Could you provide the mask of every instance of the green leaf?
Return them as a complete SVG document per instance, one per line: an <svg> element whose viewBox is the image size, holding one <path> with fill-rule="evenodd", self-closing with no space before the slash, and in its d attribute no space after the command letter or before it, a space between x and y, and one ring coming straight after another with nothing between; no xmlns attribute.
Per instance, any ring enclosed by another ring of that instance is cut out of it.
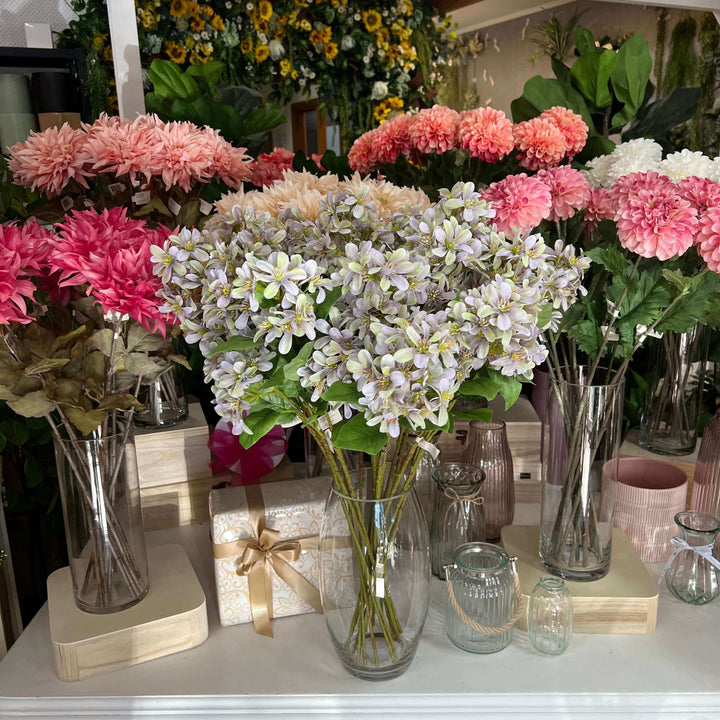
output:
<svg viewBox="0 0 720 720"><path fill-rule="evenodd" d="M554 55L550 58L551 64L551 68L557 79L564 83L569 83L570 68L555 56Z"/></svg>
<svg viewBox="0 0 720 720"><path fill-rule="evenodd" d="M581 115L590 129L594 126L589 110L581 94L570 85L555 79L547 79L540 76L534 76L525 83L522 97L540 112L555 106L564 106Z"/></svg>
<svg viewBox="0 0 720 720"><path fill-rule="evenodd" d="M572 32L576 48L581 56L587 53L595 53L597 48L596 48L594 36L588 29L581 25L577 25Z"/></svg>
<svg viewBox="0 0 720 720"><path fill-rule="evenodd" d="M0 430L5 441L13 445L21 446L28 442L30 435L30 431L24 422L13 419L8 419L0 422Z"/></svg>
<svg viewBox="0 0 720 720"><path fill-rule="evenodd" d="M660 99L648 105L640 111L635 119L622 136L623 141L638 138L664 139L670 130L695 116L702 89L690 87L676 87L669 96Z"/></svg>
<svg viewBox="0 0 720 720"><path fill-rule="evenodd" d="M111 394L104 396L99 404L98 409L112 411L110 410L126 411L132 408L139 410L143 408L143 406L132 394Z"/></svg>
<svg viewBox="0 0 720 720"><path fill-rule="evenodd" d="M618 320L618 324L628 324L634 327L638 325L650 325L659 317L662 310L668 306L673 298L663 280L654 279L650 273L641 273L631 284L627 296L620 309L622 315Z"/></svg>
<svg viewBox="0 0 720 720"><path fill-rule="evenodd" d="M380 432L377 426L368 426L363 414L358 414L332 428L332 442L337 448L366 453L374 456L384 448L388 441L388 434Z"/></svg>
<svg viewBox="0 0 720 720"><path fill-rule="evenodd" d="M659 322L656 329L660 332L672 331L677 332L685 332L696 326L700 320L711 318L720 312L720 276L710 271L706 271L688 278L683 278L684 286L681 291L679 300L673 305ZM679 280L676 275L675 281Z"/></svg>
<svg viewBox="0 0 720 720"><path fill-rule="evenodd" d="M585 163L594 158L603 155L609 154L615 149L616 145L613 141L598 134L592 134L592 127L587 141L583 149L574 159L580 163Z"/></svg>
<svg viewBox="0 0 720 720"><path fill-rule="evenodd" d="M24 374L28 376L36 375L48 372L62 368L70 362L69 358L44 358L39 361L26 367L24 370Z"/></svg>
<svg viewBox="0 0 720 720"><path fill-rule="evenodd" d="M34 488L39 486L44 481L44 475L37 461L34 456L30 454L25 459L23 466L24 477L28 488Z"/></svg>
<svg viewBox="0 0 720 720"><path fill-rule="evenodd" d="M514 378L508 377L495 370L485 367L473 374L471 378L463 382L459 389L459 395L464 396L475 397L480 396L492 401L499 393L505 400L505 408L509 408L517 399L522 389L522 385L520 381Z"/></svg>
<svg viewBox="0 0 720 720"><path fill-rule="evenodd" d="M138 323L132 324L128 333L127 346L127 351L142 352L152 352L162 350L169 342L158 333L152 333Z"/></svg>
<svg viewBox="0 0 720 720"><path fill-rule="evenodd" d="M149 79L153 84L155 94L161 98L173 99L178 98L190 102L200 96L200 91L196 82L188 75L183 73L173 61L161 59L154 59L151 64L148 73Z"/></svg>
<svg viewBox="0 0 720 720"><path fill-rule="evenodd" d="M613 277L618 279L626 286L632 271L633 265L622 253L619 248L613 245L607 248L596 247L584 253L594 262L604 266Z"/></svg>
<svg viewBox="0 0 720 720"><path fill-rule="evenodd" d="M336 287L326 292L326 296L322 303L315 305L315 316L319 319L325 319L328 315L333 306L337 303L343 291L343 287Z"/></svg>
<svg viewBox="0 0 720 720"><path fill-rule="evenodd" d="M82 435L87 435L97 429L107 415L107 411L96 409L87 411L73 407L65 407L64 410L66 416Z"/></svg>
<svg viewBox="0 0 720 720"><path fill-rule="evenodd" d="M523 122L538 116L541 112L527 99L523 96L511 101L511 112L512 118L515 123Z"/></svg>
<svg viewBox="0 0 720 720"><path fill-rule="evenodd" d="M57 337L53 343L50 350L50 354L54 354L58 350L63 348L88 335L92 327L92 323L87 322L83 325L64 335Z"/></svg>
<svg viewBox="0 0 720 720"><path fill-rule="evenodd" d="M603 335L601 328L593 319L587 319L575 325L574 333L578 346L585 353L593 360L597 358L602 341Z"/></svg>
<svg viewBox="0 0 720 720"><path fill-rule="evenodd" d="M188 360L185 356L176 354L168 355L167 360L173 363L180 365L189 371L192 371L192 368Z"/></svg>
<svg viewBox="0 0 720 720"><path fill-rule="evenodd" d="M225 65L222 61L216 60L211 60L205 63L197 65L192 65L185 71L187 75L202 77L207 81L212 92L216 87L225 69Z"/></svg>
<svg viewBox="0 0 720 720"><path fill-rule="evenodd" d="M635 34L626 41L617 52L616 66L611 78L612 87L617 98L625 106L612 119L612 128L622 128L634 117L644 101L647 86L652 68L652 60L647 43L641 34Z"/></svg>
<svg viewBox="0 0 720 720"><path fill-rule="evenodd" d="M306 365L308 360L312 354L314 347L314 341L307 341L302 347L294 358L284 366L283 373L286 380L291 381L298 381L298 376L297 371Z"/></svg>
<svg viewBox="0 0 720 720"><path fill-rule="evenodd" d="M251 434L243 433L239 436L239 441L243 448L248 449L268 433L271 429L277 425L281 413L273 408L266 407L256 410L252 409L245 419L245 423L251 431Z"/></svg>
<svg viewBox="0 0 720 720"><path fill-rule="evenodd" d="M234 108L238 115L242 117L247 115L253 109L262 107L264 103L264 98L260 92L251 88L242 86L226 86L220 89L220 101L224 104L229 105Z"/></svg>
<svg viewBox="0 0 720 720"><path fill-rule="evenodd" d="M256 341L251 337L234 336L229 339L212 350L211 355L222 353L238 351L250 349L258 347L262 344L261 340Z"/></svg>
<svg viewBox="0 0 720 720"><path fill-rule="evenodd" d="M489 422L492 420L493 412L488 408L479 408L477 409L453 410L453 416L459 419L476 420L480 420L484 422Z"/></svg>
<svg viewBox="0 0 720 720"><path fill-rule="evenodd" d="M597 108L604 108L610 106L613 98L609 86L609 81L615 69L616 61L616 52L606 49L600 55L594 51L590 54L585 54L578 58L571 68L570 75L576 88L580 90L585 98Z"/></svg>
<svg viewBox="0 0 720 720"><path fill-rule="evenodd" d="M124 367L125 371L129 372L138 377L152 376L157 374L160 369L159 365L145 353L134 352L127 355L124 361Z"/></svg>
<svg viewBox="0 0 720 720"><path fill-rule="evenodd" d="M343 402L356 403L363 395L358 391L355 383L346 383L342 381L337 381L326 390L321 396L322 399L329 402Z"/></svg>
<svg viewBox="0 0 720 720"><path fill-rule="evenodd" d="M25 417L42 417L47 415L55 409L55 404L49 400L43 390L38 390L26 394L15 400L7 400L7 404L14 412Z"/></svg>
<svg viewBox="0 0 720 720"><path fill-rule="evenodd" d="M94 347L106 357L110 357L112 347L113 335L114 335L113 330L107 328L96 331L91 337L91 340ZM124 351L124 344L120 338L116 342L116 350L120 350Z"/></svg>

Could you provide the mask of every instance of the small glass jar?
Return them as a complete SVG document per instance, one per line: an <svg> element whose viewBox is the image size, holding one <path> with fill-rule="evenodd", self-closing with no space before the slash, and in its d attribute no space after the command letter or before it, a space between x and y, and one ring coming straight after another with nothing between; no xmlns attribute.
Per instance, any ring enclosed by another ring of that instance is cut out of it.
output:
<svg viewBox="0 0 720 720"><path fill-rule="evenodd" d="M445 566L452 562L453 552L459 545L470 542L481 542L485 540L484 512L482 503L481 486L486 474L481 468L465 463L441 463L431 472L435 485L435 494L431 530L431 563L433 575L445 580Z"/></svg>
<svg viewBox="0 0 720 720"><path fill-rule="evenodd" d="M712 601L720 594L720 573L710 560L694 550L679 545L671 557L664 575L667 588L677 598L692 605L703 605ZM720 520L710 514L686 511L676 514L675 520L681 532L681 540L692 548L706 548L711 555L716 536L720 530Z"/></svg>
<svg viewBox="0 0 720 720"><path fill-rule="evenodd" d="M452 563L447 565L448 600L446 620L446 632L449 639L454 645L468 652L488 654L500 651L510 643L512 638L512 624L509 624L516 610L515 599L514 561L499 547L488 543L475 542L464 544L456 548L452 557ZM498 633L483 632L478 628L503 628L506 624L508 629Z"/></svg>
<svg viewBox="0 0 720 720"><path fill-rule="evenodd" d="M568 648L572 634L573 612L572 598L563 580L552 576L543 576L533 590L529 599L527 625L528 634L531 644L539 651L546 654L555 655L561 654Z"/></svg>
<svg viewBox="0 0 720 720"><path fill-rule="evenodd" d="M146 384L141 386L138 395L138 400L143 404L144 408L134 414L134 424L139 427L154 428L164 428L173 426L185 421L188 416L188 404L182 371L178 366L173 363L157 376Z"/></svg>

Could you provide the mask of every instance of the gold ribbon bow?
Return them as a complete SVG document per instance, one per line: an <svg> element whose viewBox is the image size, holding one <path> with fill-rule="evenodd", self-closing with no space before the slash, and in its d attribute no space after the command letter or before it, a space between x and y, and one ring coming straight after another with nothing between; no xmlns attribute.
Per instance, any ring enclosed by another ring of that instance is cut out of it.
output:
<svg viewBox="0 0 720 720"><path fill-rule="evenodd" d="M289 564L299 558L302 551L318 549L318 536L305 537L293 540L278 541L280 532L265 527L265 508L260 485L245 486L250 522L255 534L254 538L223 543L213 545L214 558L237 557L237 574L241 576L247 575L250 601L253 621L256 632L269 637L273 637L271 626L273 604L272 575L276 575L318 612L323 613L318 590Z"/></svg>

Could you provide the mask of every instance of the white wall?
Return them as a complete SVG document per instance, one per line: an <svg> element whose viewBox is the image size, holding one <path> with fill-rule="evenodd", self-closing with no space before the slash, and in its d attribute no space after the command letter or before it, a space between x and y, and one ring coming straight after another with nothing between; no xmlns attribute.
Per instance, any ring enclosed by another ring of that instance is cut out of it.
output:
<svg viewBox="0 0 720 720"><path fill-rule="evenodd" d="M52 31L59 32L67 28L69 20L74 18L75 14L65 0L0 0L0 46L7 47L25 47L24 23L29 22L49 24Z"/></svg>

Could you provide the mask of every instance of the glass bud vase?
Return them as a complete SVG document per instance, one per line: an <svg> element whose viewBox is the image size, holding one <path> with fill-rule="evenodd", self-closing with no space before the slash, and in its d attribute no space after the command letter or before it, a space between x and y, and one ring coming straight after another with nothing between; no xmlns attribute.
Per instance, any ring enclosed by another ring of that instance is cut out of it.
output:
<svg viewBox="0 0 720 720"><path fill-rule="evenodd" d="M706 513L720 518L720 411L705 427L702 438L695 467L690 510Z"/></svg>
<svg viewBox="0 0 720 720"><path fill-rule="evenodd" d="M639 445L653 452L669 455L683 455L692 453L695 449L702 397L704 377L709 347L709 333L707 327L698 325L692 330L685 333L666 332L652 343L652 367L658 369L659 374L651 384L641 419Z"/></svg>
<svg viewBox="0 0 720 720"><path fill-rule="evenodd" d="M380 499L348 496L333 487L327 502L319 542L319 585L325 620L333 645L342 664L350 674L366 680L390 679L403 673L413 660L426 618L430 594L430 567L428 530L414 488L394 496Z"/></svg>
<svg viewBox="0 0 720 720"><path fill-rule="evenodd" d="M486 475L482 486L483 506L485 518L485 536L489 542L499 541L502 528L513 523L515 502L513 463L507 437L505 422L499 421L485 422L481 421L470 421L467 446L463 455L463 461L481 468Z"/></svg>
<svg viewBox="0 0 720 720"><path fill-rule="evenodd" d="M441 579L445 580L445 566L452 562L453 552L460 545L470 542L481 542L485 540L485 523L483 501L481 494L485 473L481 468L465 463L441 463L431 472L436 487L430 535L432 573Z"/></svg>
<svg viewBox="0 0 720 720"><path fill-rule="evenodd" d="M157 428L169 427L184 421L188 415L188 403L181 370L173 363L147 384L141 386L138 397L144 408L134 414L134 422L138 427Z"/></svg>
<svg viewBox="0 0 720 720"><path fill-rule="evenodd" d="M531 644L539 651L545 654L556 655L563 653L568 647L572 636L573 612L572 598L563 580L552 576L546 576L541 578L531 593L528 606L527 629Z"/></svg>
<svg viewBox="0 0 720 720"><path fill-rule="evenodd" d="M136 455L131 422L126 419L115 419L108 422L111 427L107 429L102 425L87 437L77 437L74 430L60 429L60 436L55 436L55 450L71 573L76 605L82 610L93 613L110 613L130 608L147 594L149 587Z"/></svg>
<svg viewBox="0 0 720 720"><path fill-rule="evenodd" d="M555 381L549 385L541 502L540 559L543 566L553 574L570 580L589 581L606 576L610 566L614 500L611 478L617 477L623 397L623 382L608 385L588 384L586 367L572 368L577 382ZM598 374L604 377L604 371L598 370Z"/></svg>
<svg viewBox="0 0 720 720"><path fill-rule="evenodd" d="M672 541L676 547L663 572L667 588L677 598L692 605L703 605L717 598L720 593L720 561L715 560L712 554L716 536L720 530L720 520L712 515L690 511L686 511L676 514L675 519L681 533L680 543L676 537Z"/></svg>

